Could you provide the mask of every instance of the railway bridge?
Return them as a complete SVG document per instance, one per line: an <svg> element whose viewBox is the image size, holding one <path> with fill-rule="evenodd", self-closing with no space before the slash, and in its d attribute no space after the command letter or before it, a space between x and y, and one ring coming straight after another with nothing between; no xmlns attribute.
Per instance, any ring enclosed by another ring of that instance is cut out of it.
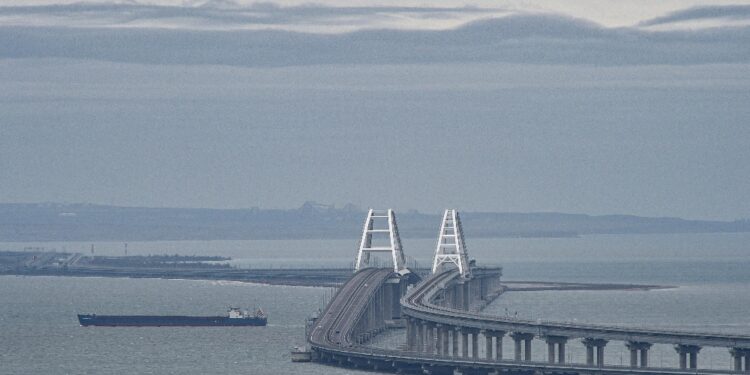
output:
<svg viewBox="0 0 750 375"><path fill-rule="evenodd" d="M422 281L406 268L393 212L369 210L358 253L355 273L339 290L310 328L308 340L315 361L341 366L402 373L451 374L639 374L727 374L750 373L750 336L713 333L701 333L601 325L527 320L483 314L481 309L503 292L500 268L481 268L469 262L458 215L454 210L447 210L443 218L433 264L433 273ZM699 367L698 359L701 348L710 347L727 347L732 366L730 370L719 370ZM673 344L679 365L675 368L655 367L649 361L649 351L653 344ZM377 348L369 344L373 337L389 328L403 329L406 335L403 347L388 349ZM610 342L623 342L631 354L628 366L605 363L604 353ZM582 363L566 362L566 348L576 342L586 347L586 361ZM374 268L369 265L370 255L377 252L387 253L393 261L393 268ZM532 361L532 339L540 339L546 343L547 361ZM503 358L504 341L513 342L513 358ZM385 235L385 242L377 244L376 235ZM374 222L382 218L388 223L379 227Z"/></svg>

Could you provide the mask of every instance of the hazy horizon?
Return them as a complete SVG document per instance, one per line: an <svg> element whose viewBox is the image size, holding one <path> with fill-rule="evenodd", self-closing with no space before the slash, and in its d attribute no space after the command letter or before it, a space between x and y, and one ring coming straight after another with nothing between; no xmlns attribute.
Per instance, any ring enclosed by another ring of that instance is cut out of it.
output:
<svg viewBox="0 0 750 375"><path fill-rule="evenodd" d="M320 207L328 207L338 210L343 210L351 208L363 213L370 209L384 209L393 207L373 207L369 206L361 207L350 202L341 204L330 204L325 202L311 201L305 201L295 205L271 207L259 206L242 207L238 206L229 208L194 206L156 206L134 205L115 205L104 202L92 202L38 201L36 202L0 202L0 205L37 205L41 206L54 205L59 205L63 207L78 206L97 206L130 209L160 209L191 210L262 210L271 211L275 210L290 211L302 209L308 204ZM641 216L623 212L616 212L597 214L593 214L585 212L539 211L470 211L458 210L465 213L476 214L496 214L543 215L548 214L553 215L557 214L566 215L579 215L593 217L615 217L620 216L629 217L681 219L685 220L727 222L750 220L747 216L727 219L687 218L661 215L655 216ZM444 213L445 207L434 207L424 211L412 208L394 210L396 214L411 214L440 215Z"/></svg>
<svg viewBox="0 0 750 375"><path fill-rule="evenodd" d="M575 4L555 0L460 3L453 1L430 8L415 2L370 1L357 5L331 0L314 5L295 1L207 1L73 2L65 0L11 0L0 9L0 202L90 202L121 206L234 208L294 208L309 200L335 204L437 212L446 207L479 212L561 212L727 220L750 217L750 5L747 1L584 2Z"/></svg>

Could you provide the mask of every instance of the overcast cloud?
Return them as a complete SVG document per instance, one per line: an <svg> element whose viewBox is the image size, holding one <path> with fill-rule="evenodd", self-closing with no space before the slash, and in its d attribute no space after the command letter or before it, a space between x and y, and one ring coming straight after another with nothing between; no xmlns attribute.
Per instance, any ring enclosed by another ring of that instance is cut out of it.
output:
<svg viewBox="0 0 750 375"><path fill-rule="evenodd" d="M296 207L306 200L436 212L446 207L477 211L550 211L730 219L750 216L750 49L747 4L689 1L638 2L582 1L582 7L562 1L446 3L445 8L384 1L356 7L332 0L309 6L292 1L258 4L244 2L178 3L170 0L95 4L75 4L18 0L0 8L0 202L71 201L143 206L238 207Z"/></svg>
<svg viewBox="0 0 750 375"><path fill-rule="evenodd" d="M691 31L645 31L634 28L606 28L588 21L553 15L526 14L509 16L473 22L455 29L437 30L367 30L338 34L320 34L262 30L208 31L204 30L148 28L42 27L9 26L0 28L0 58L56 58L89 59L118 62L157 64L211 64L266 67L329 64L392 64L484 62L498 62L544 64L592 64L596 65L741 63L750 59L750 27L725 27Z"/></svg>

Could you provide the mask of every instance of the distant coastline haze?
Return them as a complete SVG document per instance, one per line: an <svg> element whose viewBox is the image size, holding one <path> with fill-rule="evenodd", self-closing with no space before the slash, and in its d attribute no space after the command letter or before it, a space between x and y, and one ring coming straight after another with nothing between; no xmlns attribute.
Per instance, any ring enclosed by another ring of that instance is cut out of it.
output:
<svg viewBox="0 0 750 375"><path fill-rule="evenodd" d="M750 4L746 1L587 1L575 3L551 0L460 3L450 0L432 8L416 2L369 1L354 5L332 0L311 4L290 1L203 1L73 2L65 0L10 0L0 6L0 203L81 202L118 206L293 209L306 200L432 212L448 207L474 212L565 212L730 221L750 217Z"/></svg>
<svg viewBox="0 0 750 375"><path fill-rule="evenodd" d="M351 204L341 207L308 202L295 209L217 209L124 207L83 204L0 204L0 242L71 241L164 241L187 240L281 240L358 238L366 212ZM691 220L665 217L641 217L629 215L611 215L595 216L582 214L554 213L462 212L462 218L467 228L466 235L473 238L560 238L602 234L729 233L750 232L750 219L731 221ZM441 216L437 213L423 213L413 210L397 214L400 232L405 238L414 239L433 238L438 230Z"/></svg>

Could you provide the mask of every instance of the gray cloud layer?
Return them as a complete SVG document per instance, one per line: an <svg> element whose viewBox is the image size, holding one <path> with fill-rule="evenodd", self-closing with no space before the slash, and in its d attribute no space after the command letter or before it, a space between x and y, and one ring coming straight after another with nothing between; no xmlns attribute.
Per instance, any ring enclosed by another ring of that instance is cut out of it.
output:
<svg viewBox="0 0 750 375"><path fill-rule="evenodd" d="M650 26L661 25L680 22L714 19L750 20L750 5L737 5L735 6L716 6L696 7L671 13L667 15L642 22L638 25L645 26Z"/></svg>
<svg viewBox="0 0 750 375"><path fill-rule="evenodd" d="M429 31L371 30L335 35L301 33L281 31L213 31L113 28L23 27L0 27L0 58L66 58L154 64L213 64L243 66L297 66L323 64L395 64L418 63L496 62L605 65L660 64L744 63L750 61L750 28L720 28L697 31L650 32L629 28L610 29L579 20L547 15L522 15L476 22L454 30Z"/></svg>
<svg viewBox="0 0 750 375"><path fill-rule="evenodd" d="M187 7L129 4L92 4L84 3L36 6L20 6L0 7L0 16L22 17L27 16L48 16L57 18L59 23L63 23L67 26L97 21L114 26L127 24L134 21L190 20L195 24L212 25L218 28L225 28L241 25L293 25L299 23L337 23L348 17L383 17L406 14L421 18L433 18L440 19L453 17L459 14L484 14L497 13L501 9L493 9L469 7L333 7L310 5L282 7L272 3L258 3L248 6L240 6L231 2L222 2L212 1L196 7Z"/></svg>
<svg viewBox="0 0 750 375"><path fill-rule="evenodd" d="M331 35L273 31L223 31L83 26L74 22L43 27L0 26L0 178L3 201L89 201L121 204L220 207L287 207L306 200L428 210L445 205L474 210L523 211L565 211L728 218L747 217L750 207L749 126L749 28L719 28L696 31L649 31L642 28L607 28L585 21L548 15L518 15L472 23L457 29L437 31L371 30ZM265 66L292 66L284 69L246 69ZM25 19L45 20L45 13ZM384 175L399 183L384 184Z"/></svg>

